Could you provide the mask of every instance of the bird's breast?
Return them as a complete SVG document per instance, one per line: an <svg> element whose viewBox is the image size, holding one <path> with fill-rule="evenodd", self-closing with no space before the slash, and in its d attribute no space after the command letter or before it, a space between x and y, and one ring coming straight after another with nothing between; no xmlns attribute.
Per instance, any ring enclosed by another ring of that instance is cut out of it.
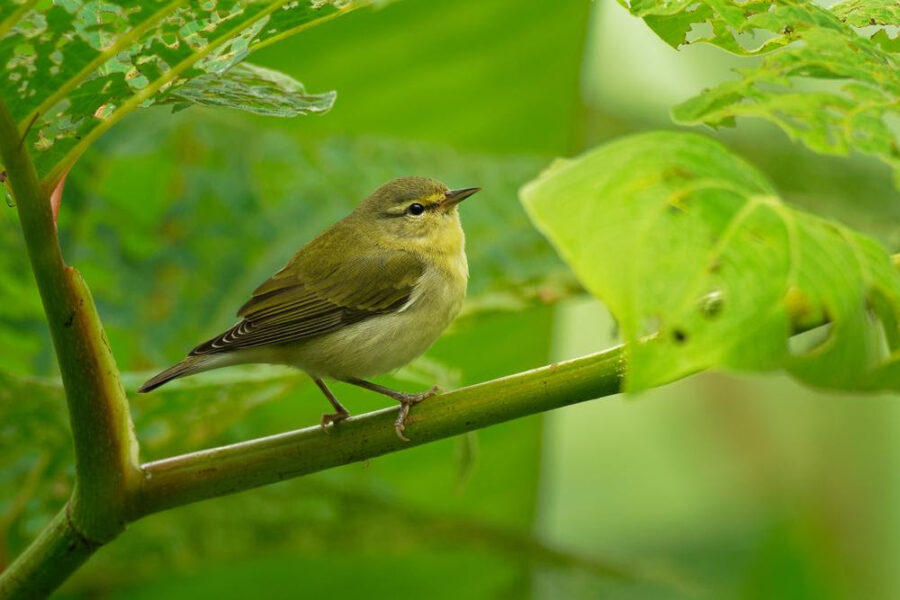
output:
<svg viewBox="0 0 900 600"><path fill-rule="evenodd" d="M290 353L289 363L302 369L314 376L336 379L365 378L392 371L411 362L429 348L459 313L465 297L468 275L465 254L456 259L445 262L440 266L429 266L419 279L408 302L397 311L371 317L361 322L346 326L336 331L303 341L295 346Z"/></svg>

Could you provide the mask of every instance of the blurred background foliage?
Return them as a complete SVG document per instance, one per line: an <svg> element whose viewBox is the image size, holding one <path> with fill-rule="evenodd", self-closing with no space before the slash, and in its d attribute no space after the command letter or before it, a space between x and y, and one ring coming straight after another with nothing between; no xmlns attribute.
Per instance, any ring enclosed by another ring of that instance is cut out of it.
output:
<svg viewBox="0 0 900 600"><path fill-rule="evenodd" d="M289 73L314 91L338 89L337 103L328 115L282 120L213 109L140 111L116 127L79 161L69 178L59 220L64 253L86 276L130 390L150 372L178 359L195 343L227 326L245 296L315 233L347 212L366 193L394 175L421 174L486 189L463 210L472 275L466 314L423 359L392 377L403 388L464 385L602 349L616 343L615 327L602 306L584 297L548 246L528 224L515 192L556 155L570 155L625 133L670 126L669 107L726 78L737 60L708 46L675 52L613 1L461 0L452 4L404 0L377 10L360 10L253 54L253 63ZM220 597L326 595L331 597L668 598L694 597L889 598L900 596L900 576L892 565L900 549L900 405L893 396L851 397L813 392L778 376L753 378L706 374L632 398L605 399L285 483L148 517L98 553L65 587L60 597ZM72 468L70 441L53 355L13 209L0 211L0 292L5 300L0 313L0 566L19 552L67 497ZM303 376L282 368L221 370L131 400L145 460L313 424L326 406ZM739 128L714 134L765 172L789 202L856 227L900 251L900 208L888 168L872 160L815 156L766 123L739 121ZM353 413L383 407L384 399L339 384L336 390Z"/></svg>

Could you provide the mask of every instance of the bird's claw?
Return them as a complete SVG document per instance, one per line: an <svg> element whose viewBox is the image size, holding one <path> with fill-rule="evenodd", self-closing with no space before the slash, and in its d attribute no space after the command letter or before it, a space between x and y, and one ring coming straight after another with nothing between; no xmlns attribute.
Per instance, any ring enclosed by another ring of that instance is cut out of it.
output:
<svg viewBox="0 0 900 600"><path fill-rule="evenodd" d="M395 431L397 435L402 441L409 442L410 440L403 434L411 406L435 395L440 392L440 387L436 385L424 392L407 394L399 394L396 398L401 405L401 408L395 422Z"/></svg>
<svg viewBox="0 0 900 600"><path fill-rule="evenodd" d="M412 404L407 402L401 402L401 408L397 418L395 421L395 431L400 440L407 442L411 441L402 433L405 429L405 422Z"/></svg>
<svg viewBox="0 0 900 600"><path fill-rule="evenodd" d="M320 425L323 431L328 432L327 426L330 424L335 424L347 419L351 415L347 412L337 412L335 413L329 413L323 414L321 420Z"/></svg>

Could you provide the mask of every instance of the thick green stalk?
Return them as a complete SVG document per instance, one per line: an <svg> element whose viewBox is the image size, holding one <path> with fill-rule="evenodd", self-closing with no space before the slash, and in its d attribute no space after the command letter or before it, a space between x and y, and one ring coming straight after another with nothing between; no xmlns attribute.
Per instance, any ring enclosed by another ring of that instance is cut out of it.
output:
<svg viewBox="0 0 900 600"><path fill-rule="evenodd" d="M90 294L79 273L64 263L59 246L56 228L47 191L41 187L33 164L22 142L22 136L4 102L0 98L0 152L16 202L29 256L50 329L66 394L75 449L76 469L76 484L69 510L70 521L84 539L100 544L113 538L124 528L127 492L140 477L137 461L137 443L134 436L126 397L118 376L118 372Z"/></svg>
<svg viewBox="0 0 900 600"><path fill-rule="evenodd" d="M134 498L132 519L181 505L252 488L397 451L524 416L620 392L622 365L622 348L613 348L604 352L490 381L432 397L411 409L406 432L410 442L399 440L393 426L398 409L391 408L348 419L325 431L314 427L157 461L143 466L146 479Z"/></svg>
<svg viewBox="0 0 900 600"><path fill-rule="evenodd" d="M76 530L69 518L67 505L50 522L40 534L0 577L0 598L43 598L48 596L88 559L99 546L88 541Z"/></svg>

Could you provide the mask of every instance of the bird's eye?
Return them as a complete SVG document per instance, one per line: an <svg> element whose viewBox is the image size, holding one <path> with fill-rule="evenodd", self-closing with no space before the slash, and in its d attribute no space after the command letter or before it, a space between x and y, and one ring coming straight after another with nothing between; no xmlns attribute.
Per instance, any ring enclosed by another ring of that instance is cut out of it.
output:
<svg viewBox="0 0 900 600"><path fill-rule="evenodd" d="M412 215L415 216L421 215L425 210L425 207L419 203L414 203L408 206L407 212Z"/></svg>

